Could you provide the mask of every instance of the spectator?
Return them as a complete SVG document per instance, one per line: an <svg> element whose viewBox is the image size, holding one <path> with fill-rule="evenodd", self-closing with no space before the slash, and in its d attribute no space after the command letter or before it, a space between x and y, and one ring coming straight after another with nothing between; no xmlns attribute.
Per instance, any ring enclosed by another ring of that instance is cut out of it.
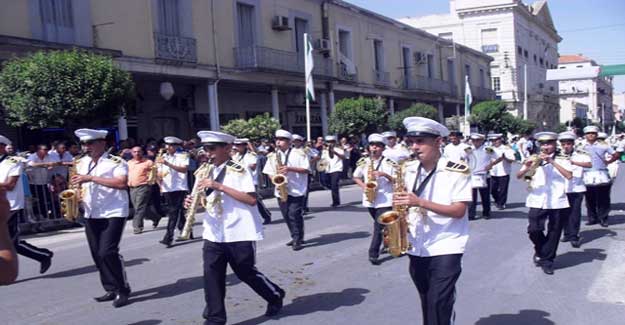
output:
<svg viewBox="0 0 625 325"><path fill-rule="evenodd" d="M148 183L148 178L154 164L154 162L143 157L143 150L140 146L136 146L131 149L131 151L133 158L128 161L128 184L130 191L130 199L134 209L133 226L134 234L139 234L143 232L143 226L144 220L147 216L148 209L151 195L151 187ZM153 220L153 226L155 229L158 222L158 220Z"/></svg>
<svg viewBox="0 0 625 325"><path fill-rule="evenodd" d="M11 144L7 145L6 146L5 151L6 149L6 154L9 156L13 156L17 153L15 153L15 149L13 145Z"/></svg>
<svg viewBox="0 0 625 325"><path fill-rule="evenodd" d="M39 222L41 218L50 218L50 212L54 211L53 206L51 193L48 190L48 182L49 184L52 177L51 170L60 163L48 154L48 147L44 144L39 144L36 152L28 156L28 162L29 170L27 173L29 177L30 189L36 201L35 217Z"/></svg>
<svg viewBox="0 0 625 325"><path fill-rule="evenodd" d="M61 163L59 166L55 166L52 170L52 176L57 174L61 176L66 180L68 176L68 166L72 164L73 160L73 157L71 153L67 151L65 143L59 142L56 146L54 152L50 152L49 154L52 159Z"/></svg>
<svg viewBox="0 0 625 325"><path fill-rule="evenodd" d="M4 188L0 188L0 285L4 285L11 284L16 278L18 274L18 262L16 253L9 233L7 224L11 214L9 203L6 197L6 191Z"/></svg>

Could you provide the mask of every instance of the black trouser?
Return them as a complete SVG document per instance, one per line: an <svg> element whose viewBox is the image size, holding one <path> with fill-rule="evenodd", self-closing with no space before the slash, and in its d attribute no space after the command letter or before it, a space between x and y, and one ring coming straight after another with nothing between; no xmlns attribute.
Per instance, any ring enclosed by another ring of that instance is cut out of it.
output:
<svg viewBox="0 0 625 325"><path fill-rule="evenodd" d="M477 188L472 188L472 204L470 204L468 214L469 219L475 219L478 194L479 193L481 199L482 207L482 215L485 217L490 217L491 206L490 197L490 185L487 181L487 187Z"/></svg>
<svg viewBox="0 0 625 325"><path fill-rule="evenodd" d="M423 319L423 324L428 325L447 325L452 324L455 317L453 308L455 300L455 285L461 273L461 264L462 254L452 254L450 255L444 255L428 257L421 257L409 255L410 259L410 264L409 269L410 275L419 292L421 303Z"/></svg>
<svg viewBox="0 0 625 325"><path fill-rule="evenodd" d="M509 174L505 176L491 176L491 193L494 201L497 206L502 206L507 203L508 189L510 178Z"/></svg>
<svg viewBox="0 0 625 325"><path fill-rule="evenodd" d="M159 185L155 184L157 185L151 185L151 194L150 209L151 213L155 215L154 221L155 220L156 221L166 215L166 213L163 208L161 202L161 196L160 189Z"/></svg>
<svg viewBox="0 0 625 325"><path fill-rule="evenodd" d="M37 247L28 243L24 240L19 240L19 210L11 211L11 215L8 222L9 235L15 247L17 254L24 256L37 261L41 263L52 256L52 252L48 249L42 248Z"/></svg>
<svg viewBox="0 0 625 325"><path fill-rule="evenodd" d="M250 241L246 241L226 243L218 243L204 240L203 251L204 287L204 291L206 306L203 313L203 317L211 324L225 324L227 319L224 302L226 291L226 270L228 263L239 279L248 285L259 295L265 300L270 303L275 303L283 297L284 291L255 268L255 242Z"/></svg>
<svg viewBox="0 0 625 325"><path fill-rule="evenodd" d="M528 215L528 230L529 237L534 246L536 256L540 258L538 263L542 265L552 265L555 258L562 230L567 221L566 209L546 209L530 208ZM544 233L545 227L545 223L548 219L547 230L547 234Z"/></svg>
<svg viewBox="0 0 625 325"><path fill-rule="evenodd" d="M563 227L563 238L571 241L575 241L580 239L579 234L580 230L581 216L581 207L584 196L583 191L578 193L567 193L567 197L569 202L570 207L565 210L564 214L568 216L567 219L567 223Z"/></svg>
<svg viewBox="0 0 625 325"><path fill-rule="evenodd" d="M270 223L271 221L271 217L272 215L270 210L265 206L261 196L257 190L256 194L257 198L257 207L261 216L266 223Z"/></svg>
<svg viewBox="0 0 625 325"><path fill-rule="evenodd" d="M337 172L329 173L331 189L332 197L332 205L340 205L339 184L340 179L341 175L341 171Z"/></svg>
<svg viewBox="0 0 625 325"><path fill-rule="evenodd" d="M163 196L167 205L167 212L168 220L167 229L163 239L165 241L170 242L173 240L174 232L177 226L179 230L183 227L185 221L185 217L183 211L183 204L186 193L186 191L175 191L163 193ZM182 222L182 226L180 224L180 219Z"/></svg>
<svg viewBox="0 0 625 325"><path fill-rule="evenodd" d="M594 222L603 221L607 222L610 209L610 194L611 184L605 184L603 185L587 186L587 190L585 195L586 199L587 215L589 222Z"/></svg>
<svg viewBox="0 0 625 325"><path fill-rule="evenodd" d="M377 222L378 217L384 213L393 209L390 207L382 207L378 208L368 208L369 213L373 219L373 227L371 243L369 249L368 253L370 258L379 258L380 248L383 242L383 234L384 226Z"/></svg>
<svg viewBox="0 0 625 325"><path fill-rule="evenodd" d="M97 219L89 218L85 219L85 231L92 257L99 272L101 282L104 289L108 292L114 292L124 294L130 294L130 288L127 282L123 262L123 258L119 253L119 245L123 232L126 220L126 218L116 217Z"/></svg>
<svg viewBox="0 0 625 325"><path fill-rule="evenodd" d="M151 194L151 190L150 185L143 185L139 186L130 188L130 198L134 209L133 224L133 228L138 229L143 229L144 224L144 220L148 214L148 207L150 202Z"/></svg>
<svg viewBox="0 0 625 325"><path fill-rule="evenodd" d="M304 200L303 207L304 211L308 211L309 210L308 205L308 201L309 197L310 187L312 176L310 173L307 178L307 187L306 192L304 196Z"/></svg>
<svg viewBox="0 0 625 325"><path fill-rule="evenodd" d="M278 203L284 220L289 230L292 240L302 242L304 237L304 231L303 208L304 196L296 197L289 195L286 202L282 202L278 197Z"/></svg>

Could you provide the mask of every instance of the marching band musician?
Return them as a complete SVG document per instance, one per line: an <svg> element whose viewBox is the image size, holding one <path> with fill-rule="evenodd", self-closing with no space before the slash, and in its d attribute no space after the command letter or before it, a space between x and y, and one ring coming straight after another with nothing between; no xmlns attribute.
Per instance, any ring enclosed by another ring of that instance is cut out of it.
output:
<svg viewBox="0 0 625 325"><path fill-rule="evenodd" d="M160 157L156 159L160 181L160 190L164 198L167 205L167 210L168 221L166 233L160 243L167 247L171 247L176 227L181 231L185 219L183 209L183 201L188 190L187 173L189 162L189 155L185 152L177 152L178 148L184 141L174 136L169 136L164 138L166 153Z"/></svg>
<svg viewBox="0 0 625 325"><path fill-rule="evenodd" d="M586 225L593 225L599 223L604 227L608 227L608 217L610 210L610 197L611 181L608 172L607 165L617 160L618 158L611 146L598 140L599 127L595 126L588 126L583 129L585 136L586 144L581 148L590 155L592 167L585 169L583 175L584 183L586 186L586 195L585 193L588 220ZM611 159L605 159L607 154L611 155Z"/></svg>
<svg viewBox="0 0 625 325"><path fill-rule="evenodd" d="M467 217L467 207L471 201L471 188L468 166L462 162L453 162L442 157L440 149L444 137L449 134L448 128L437 122L423 117L407 117L403 122L407 130L406 143L417 159L406 164L404 174L406 192L393 194L393 205L408 205L408 239L411 245L408 250L410 261L410 275L420 295L424 325L445 325L453 323L454 317L455 285L461 273L461 261L469 235L469 225Z"/></svg>
<svg viewBox="0 0 625 325"><path fill-rule="evenodd" d="M443 152L443 156L447 159L453 161L468 161L468 150L470 146L460 141L463 135L461 131L451 131L448 138L450 143L445 146Z"/></svg>
<svg viewBox="0 0 625 325"><path fill-rule="evenodd" d="M383 153L383 156L397 162L404 160L410 157L410 151L404 146L397 141L397 135L395 131L388 131L381 134L386 140L386 148Z"/></svg>
<svg viewBox="0 0 625 325"><path fill-rule="evenodd" d="M527 177L529 184L529 193L526 200L526 205L529 209L528 216L528 235L534 246L535 253L533 259L535 265L541 267L544 273L550 275L554 274L553 264L562 230L567 223L567 210L569 203L566 193L567 181L572 178L571 165L569 161L556 154L556 145L559 134L552 132L541 132L534 135L540 147L540 153L537 158L531 157L525 160L521 168L516 175L518 179ZM545 233L545 220L548 220L546 235ZM532 175L527 173L531 171Z"/></svg>
<svg viewBox="0 0 625 325"><path fill-rule="evenodd" d="M485 136L474 132L470 137L472 144L468 151L469 164L471 169L472 202L469 208L468 216L469 220L475 219L476 215L477 200L478 192L480 196L482 205L482 217L489 220L491 210L489 172L493 166L502 161L503 157L497 157L493 151L487 150L484 144Z"/></svg>
<svg viewBox="0 0 625 325"><path fill-rule="evenodd" d="M373 133L368 138L370 156L361 158L358 163L353 175L353 181L363 189L363 206L368 208L369 213L373 219L373 227L372 238L368 254L370 263L374 265L380 265L378 258L383 240L383 226L377 222L379 216L388 211L392 211L393 176L395 172L395 167L396 163L389 159L382 156L385 146L385 139L381 134ZM375 196L373 202L369 201L366 192L366 183L376 181ZM373 175L373 179L368 178Z"/></svg>
<svg viewBox="0 0 625 325"><path fill-rule="evenodd" d="M575 140L577 137L575 132L561 132L558 137L562 150L563 155L570 157L570 161L572 170L572 178L566 181L566 194L570 206L567 212L567 222L563 227L563 235L562 242L570 242L573 247L577 248L581 246L581 239L579 235L581 219L581 208L582 202L586 188L583 182L583 168L591 168L592 166L590 157L586 154L575 151Z"/></svg>
<svg viewBox="0 0 625 325"><path fill-rule="evenodd" d="M276 175L284 175L287 180L286 188L287 192L286 202L280 198L280 191L276 185L275 192L282 215L289 230L292 240L287 243L295 251L301 250L304 238L304 227L303 212L304 200L308 185L308 177L310 166L308 157L302 149L291 148L292 134L285 130L277 130L275 133L276 151L268 156L268 160L264 167L262 172L272 178Z"/></svg>
<svg viewBox="0 0 625 325"><path fill-rule="evenodd" d="M503 157L503 158L500 164L493 165L493 167L490 171L491 181L491 194L494 200L496 207L500 210L506 209L511 170L511 165L515 160L515 154L513 149L508 146L503 144L503 134L490 134L489 137L492 141L493 146L491 147L497 157Z"/></svg>
<svg viewBox="0 0 625 325"><path fill-rule="evenodd" d="M330 135L325 136L326 148L322 149L321 160L328 163L325 173L329 176L332 196L332 203L331 207L336 207L340 206L339 182L343 168L347 168L343 164L343 159L345 159L345 153L343 149L336 145L336 136Z"/></svg>
<svg viewBox="0 0 625 325"><path fill-rule="evenodd" d="M295 148L304 150L304 151L308 157L311 169L310 173L312 173L312 168L315 164L320 158L319 151L312 147L308 146L304 146L305 138L297 134L293 134L293 147ZM312 178L312 174L309 174L308 180L308 184L303 206L304 214L309 213L308 202L309 195L310 189L310 185Z"/></svg>
<svg viewBox="0 0 625 325"><path fill-rule="evenodd" d="M247 168L252 175L254 185L257 189L258 184L257 167L257 156L255 152L250 149L250 143L248 138L236 138L234 142L232 159L239 164ZM264 221L263 224L267 224L271 223L271 212L265 207L261 198L257 194L257 205L260 213Z"/></svg>
<svg viewBox="0 0 625 325"><path fill-rule="evenodd" d="M256 195L251 173L247 169L231 160L229 156L234 137L225 133L209 131L199 131L198 135L214 167L208 178L196 179L200 187L206 190L207 202L214 202L220 206L208 205L203 215L203 256L205 308L203 314L207 324L225 324L227 320L224 302L226 293L226 270L228 263L239 279L247 284L268 303L265 316L275 316L282 308L285 292L255 268L255 242L263 239L261 219L256 208ZM185 205L189 207L192 198L188 196ZM215 200L216 195L220 196L220 200Z"/></svg>
<svg viewBox="0 0 625 325"><path fill-rule="evenodd" d="M98 302L113 301L113 306L117 308L128 304L128 297L131 290L126 278L123 262L123 258L119 253L119 245L129 211L129 200L127 190L127 181L128 167L124 159L105 153L106 141L107 130L78 129L74 133L79 139L87 155L81 159L76 167L77 174L70 179L72 184L81 186L81 202L84 209L85 231L92 256L99 272L102 285L106 293L102 296L94 298Z"/></svg>

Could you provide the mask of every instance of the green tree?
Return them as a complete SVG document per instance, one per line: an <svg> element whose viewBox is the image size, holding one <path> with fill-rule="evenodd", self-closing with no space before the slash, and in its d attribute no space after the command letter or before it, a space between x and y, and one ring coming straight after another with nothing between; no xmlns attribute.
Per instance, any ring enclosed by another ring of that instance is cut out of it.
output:
<svg viewBox="0 0 625 325"><path fill-rule="evenodd" d="M118 68L110 57L103 56L80 50L67 51L38 52L30 56L7 61L0 73L0 103L6 110L6 122L12 126L26 126L31 129L70 125L89 118L113 117L118 114L122 105L130 103L134 97L134 85L129 73Z"/></svg>
<svg viewBox="0 0 625 325"><path fill-rule="evenodd" d="M422 103L417 103L403 110L397 112L392 116L389 117L388 122L388 127L400 133L404 133L405 129L403 125L403 120L407 117L416 116L428 118L433 120L437 120L438 116L438 112L436 108L430 105Z"/></svg>
<svg viewBox="0 0 625 325"><path fill-rule="evenodd" d="M499 133L503 133L509 129L513 116L506 111L506 104L502 101L495 100L493 101L486 101L478 103L473 107L469 119L472 124L477 124L479 130L484 133L491 131Z"/></svg>
<svg viewBox="0 0 625 325"><path fill-rule="evenodd" d="M387 116L381 100L369 98L360 97L355 99L351 98L346 98L341 100L336 103L334 112L330 115L329 122L329 132L342 135L355 134L367 134L380 131L385 125Z"/></svg>
<svg viewBox="0 0 625 325"><path fill-rule="evenodd" d="M221 127L223 132L242 138L248 138L252 140L256 140L264 138L272 138L275 133L280 127L279 121L271 117L269 113L264 113L264 114L256 116L248 120L240 119L231 120L225 125Z"/></svg>

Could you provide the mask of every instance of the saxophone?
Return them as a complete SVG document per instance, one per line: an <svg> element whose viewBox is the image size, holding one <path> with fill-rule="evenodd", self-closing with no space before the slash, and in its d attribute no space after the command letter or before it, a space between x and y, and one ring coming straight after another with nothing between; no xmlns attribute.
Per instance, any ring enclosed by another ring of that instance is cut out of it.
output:
<svg viewBox="0 0 625 325"><path fill-rule="evenodd" d="M384 244L388 249L391 256L398 257L406 253L411 246L408 240L408 229L407 216L408 206L404 205L399 205L393 204L392 211L385 212L378 218L377 222L384 226ZM395 175L394 183L393 185L395 193L405 192L405 182L403 176L406 160L399 162Z"/></svg>
<svg viewBox="0 0 625 325"><path fill-rule="evenodd" d="M287 189L288 179L286 176L287 175L277 174L272 177L271 181L278 191L279 199L282 202L286 202L288 197L288 193ZM278 152L275 153L276 163L276 171L284 166L279 156Z"/></svg>
<svg viewBox="0 0 625 325"><path fill-rule="evenodd" d="M71 184L69 188L59 193L60 205L61 211L63 216L67 221L71 222L75 222L79 215L79 205L81 201L82 193L82 188L81 184ZM68 174L68 178L71 182L73 176L77 175L77 166L81 158L85 156L84 154L74 158L72 164L69 168Z"/></svg>
<svg viewBox="0 0 625 325"><path fill-rule="evenodd" d="M377 192L377 185L378 187L377 181L374 176L374 162L373 158L371 158L368 170L368 176L367 178L368 180L365 185L365 193L367 201L374 204L376 196Z"/></svg>
<svg viewBox="0 0 625 325"><path fill-rule="evenodd" d="M541 165L542 160L538 154L534 154L527 158L532 162L527 172L525 174L523 178L528 183L528 187L531 182L537 170Z"/></svg>
<svg viewBox="0 0 625 325"><path fill-rule="evenodd" d="M190 237L195 219L196 210L202 201L205 194L204 190L200 189L199 182L203 179L207 178L212 172L214 168L214 164L209 159L209 162L203 164L198 168L194 174L195 176L195 181L192 190L191 194L192 200L190 205L186 211L186 220L182 231L180 235L177 240L181 241L188 240Z"/></svg>
<svg viewBox="0 0 625 325"><path fill-rule="evenodd" d="M165 151L165 149L161 148L158 153L155 159L155 163L152 166L149 172L147 181L148 185L152 185L156 184L156 183L159 178L158 172L159 166L160 164L156 163L163 155Z"/></svg>

